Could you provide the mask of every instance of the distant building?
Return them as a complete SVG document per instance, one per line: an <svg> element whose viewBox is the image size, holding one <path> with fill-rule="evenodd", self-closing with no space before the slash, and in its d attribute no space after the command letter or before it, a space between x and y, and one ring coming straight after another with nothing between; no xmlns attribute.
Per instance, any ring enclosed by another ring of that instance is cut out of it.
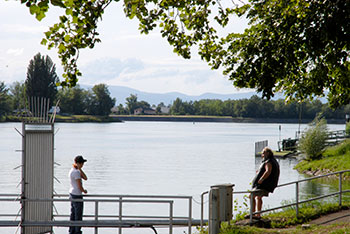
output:
<svg viewBox="0 0 350 234"><path fill-rule="evenodd" d="M60 112L60 107L58 106L52 106L50 110L49 109L48 113L53 114L54 113L59 114Z"/></svg>
<svg viewBox="0 0 350 234"><path fill-rule="evenodd" d="M118 113L118 108L119 107L115 106L111 108L111 112L114 113Z"/></svg>
<svg viewBox="0 0 350 234"><path fill-rule="evenodd" d="M138 115L142 114L149 115L155 115L156 113L156 111L154 109L150 108L145 108L139 107L141 108L136 108L134 111L134 115Z"/></svg>
<svg viewBox="0 0 350 234"><path fill-rule="evenodd" d="M160 108L160 112L164 114L169 114L170 112L170 108L165 106L163 106Z"/></svg>
<svg viewBox="0 0 350 234"><path fill-rule="evenodd" d="M143 113L143 108L139 107L141 108L136 108L134 111L134 115L139 115Z"/></svg>

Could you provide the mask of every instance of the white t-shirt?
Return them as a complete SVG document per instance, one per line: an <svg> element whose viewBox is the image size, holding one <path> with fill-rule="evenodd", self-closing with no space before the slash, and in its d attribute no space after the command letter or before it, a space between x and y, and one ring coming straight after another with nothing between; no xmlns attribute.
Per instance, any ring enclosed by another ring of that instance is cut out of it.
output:
<svg viewBox="0 0 350 234"><path fill-rule="evenodd" d="M69 193L75 195L82 195L82 193L78 186L77 179L81 179L81 174L79 170L74 168L72 168L69 173L70 183L70 188Z"/></svg>

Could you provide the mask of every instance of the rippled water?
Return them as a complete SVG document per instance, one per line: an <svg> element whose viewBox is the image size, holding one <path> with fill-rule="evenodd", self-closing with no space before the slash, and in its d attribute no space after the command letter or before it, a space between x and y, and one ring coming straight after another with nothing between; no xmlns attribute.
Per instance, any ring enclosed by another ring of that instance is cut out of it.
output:
<svg viewBox="0 0 350 234"><path fill-rule="evenodd" d="M55 182L55 192L60 193L67 193L69 186L67 174L71 166L75 155L82 154L89 161L85 164L84 169L89 179L84 185L90 194L133 194L182 195L193 196L193 216L198 219L200 214L199 202L201 193L209 190L211 185L226 183L231 183L235 184L234 190L246 190L250 188L250 183L260 163L260 158L254 158L254 142L268 140L271 148L276 150L278 139L293 138L299 126L295 124L266 124L232 123L140 122L127 122L122 123L55 123L55 162L60 165L55 167L55 176L61 183ZM1 169L0 174L0 193L20 193L20 187L16 187L21 178L20 169L14 170L21 162L21 153L15 151L21 149L21 135L16 132L15 128L21 131L21 123L0 123L0 137L1 141L0 154ZM292 169L298 161L289 158L279 160L281 168L280 183L297 180L305 177ZM264 207L277 206L284 200L291 200L295 197L294 187L288 187L279 190L264 200ZM346 125L329 125L330 130L343 130ZM308 192L311 185L306 184L301 187L302 194ZM150 230L142 230L138 229L135 233L154 233ZM55 233L66 233L66 229L58 228ZM88 229L83 233L93 233L92 229ZM133 232L126 229L123 233ZM330 187L321 185L327 189ZM105 229L102 233L108 233ZM301 129L306 127L302 124ZM238 197L241 203L242 198Z"/></svg>

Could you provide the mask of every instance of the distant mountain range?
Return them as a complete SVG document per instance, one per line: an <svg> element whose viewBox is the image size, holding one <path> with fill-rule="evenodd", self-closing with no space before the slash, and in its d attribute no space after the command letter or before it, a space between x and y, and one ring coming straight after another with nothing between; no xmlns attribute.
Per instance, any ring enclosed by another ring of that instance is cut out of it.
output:
<svg viewBox="0 0 350 234"><path fill-rule="evenodd" d="M166 105L172 104L175 99L179 98L183 101L195 101L203 99L213 99L226 100L230 99L233 100L249 98L254 95L261 96L254 92L245 92L228 94L206 93L196 96L187 95L182 93L177 92L161 93L153 93L145 92L127 87L121 86L108 86L110 93L111 97L116 98L116 105L122 104L125 105L126 98L133 94L137 95L138 101L145 101L152 105L153 104L157 105L162 102ZM87 89L93 88L91 86L81 85L82 88ZM282 95L278 96L278 95L273 99L283 98Z"/></svg>
<svg viewBox="0 0 350 234"><path fill-rule="evenodd" d="M116 105L123 104L125 106L126 98L133 94L137 95L138 101L145 101L152 105L157 105L162 102L166 105L172 104L175 99L179 98L183 101L196 101L204 99L218 99L223 101L231 99L231 100L248 99L254 95L261 96L261 95L255 92L242 92L229 94L207 93L195 96L187 95L179 92L157 93L153 93L145 92L135 89L123 86L108 86L111 97L116 98ZM271 99L275 100L280 99L284 99L284 95L280 94L275 94L275 96ZM83 85L79 85L84 89L91 89L93 86ZM323 104L327 102L326 98L319 98Z"/></svg>

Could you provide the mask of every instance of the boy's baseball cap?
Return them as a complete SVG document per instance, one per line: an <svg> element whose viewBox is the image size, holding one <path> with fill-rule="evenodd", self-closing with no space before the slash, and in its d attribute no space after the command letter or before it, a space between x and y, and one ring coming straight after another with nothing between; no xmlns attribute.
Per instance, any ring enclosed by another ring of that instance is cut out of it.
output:
<svg viewBox="0 0 350 234"><path fill-rule="evenodd" d="M76 156L74 160L76 164L77 163L85 163L87 160L82 157L84 156L79 155L77 156Z"/></svg>

